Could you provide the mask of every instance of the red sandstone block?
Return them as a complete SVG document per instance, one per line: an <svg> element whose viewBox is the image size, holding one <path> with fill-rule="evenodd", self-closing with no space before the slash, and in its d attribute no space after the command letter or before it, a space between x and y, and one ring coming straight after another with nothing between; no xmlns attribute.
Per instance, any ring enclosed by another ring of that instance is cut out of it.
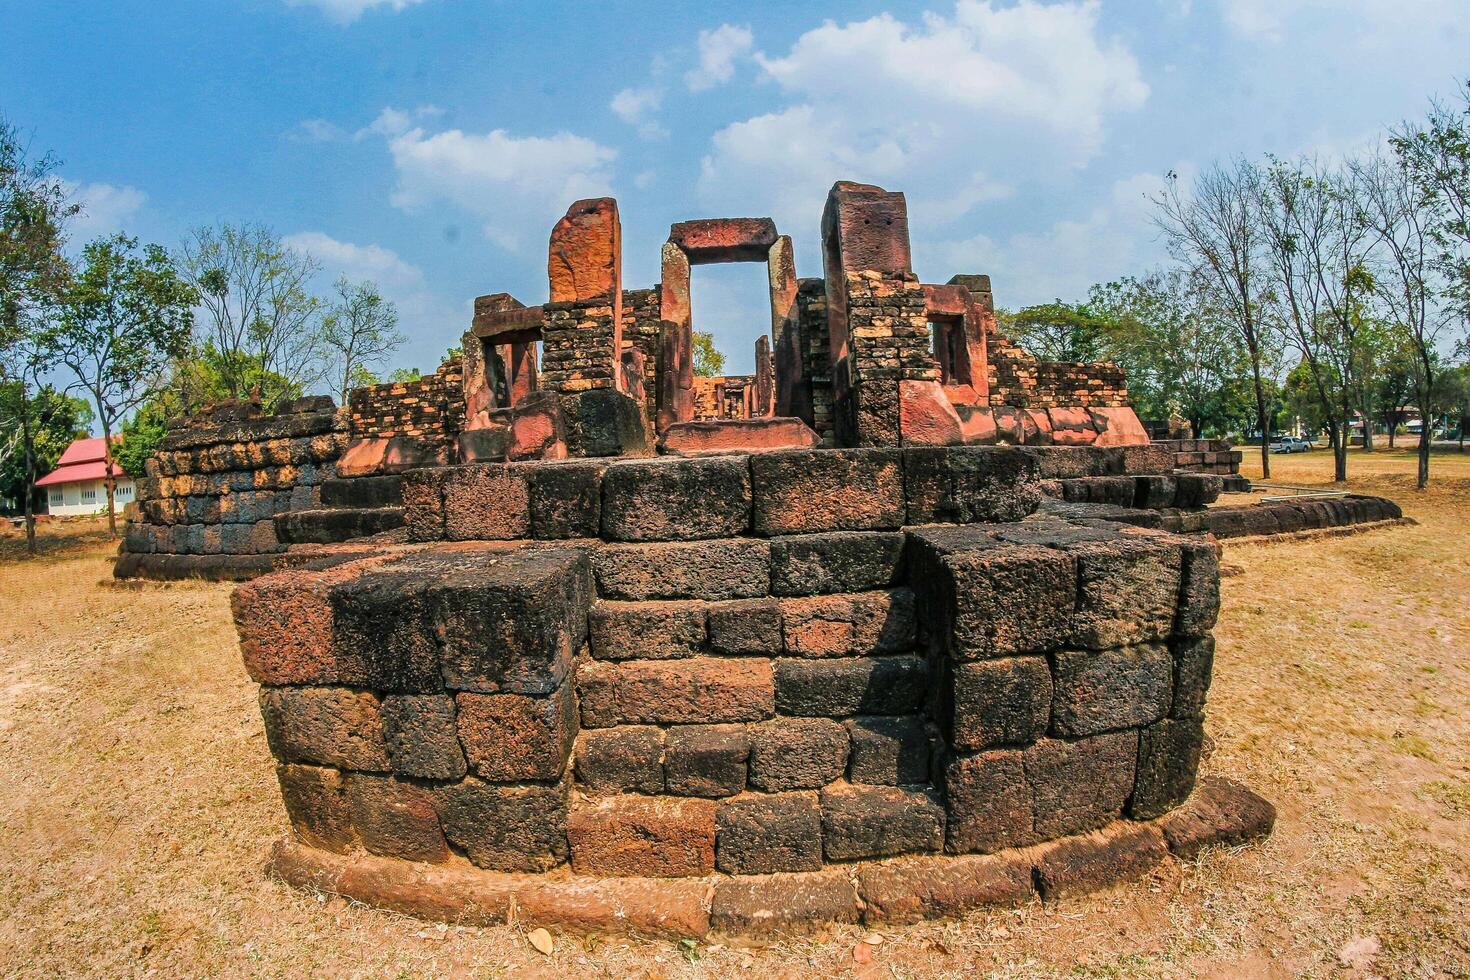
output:
<svg viewBox="0 0 1470 980"><path fill-rule="evenodd" d="M1095 444L1101 446L1119 446L1146 445L1149 441L1148 435L1133 409L1128 407L1109 408L1104 407L1089 409L1093 424L1098 433Z"/></svg>
<svg viewBox="0 0 1470 980"><path fill-rule="evenodd" d="M531 530L529 489L524 466L511 464L471 464L447 470L442 481L446 534L448 540L507 540L530 537Z"/></svg>
<svg viewBox="0 0 1470 980"><path fill-rule="evenodd" d="M1024 440L1026 445L1051 446L1054 442L1052 421L1046 409L1022 409L1021 416L1024 432Z"/></svg>
<svg viewBox="0 0 1470 980"><path fill-rule="evenodd" d="M590 662L579 667L577 677L583 724L589 727L605 727L622 724L667 724L753 721L768 717L774 712L774 675L770 659L727 659L695 657L687 659L667 661Z"/></svg>
<svg viewBox="0 0 1470 980"><path fill-rule="evenodd" d="M1047 413L1051 421L1052 431L1052 442L1057 445L1079 446L1092 445L1097 439L1098 435L1088 408L1051 408Z"/></svg>
<svg viewBox="0 0 1470 980"><path fill-rule="evenodd" d="M659 440L659 450L673 455L690 456L708 453L747 453L814 448L820 444L820 437L799 418L774 417L736 420L703 420L674 423L665 429Z"/></svg>
<svg viewBox="0 0 1470 980"><path fill-rule="evenodd" d="M1169 854L1163 834L1153 825L1120 823L1100 832L1041 846L1034 857L1036 884L1042 898L1048 901L1058 898L1084 894L1143 877L1155 868Z"/></svg>
<svg viewBox="0 0 1470 980"><path fill-rule="evenodd" d="M548 269L550 280L550 302L555 303L587 301L604 298L619 299L620 277L621 230L616 201L610 197L575 202L553 229L549 248Z"/></svg>
<svg viewBox="0 0 1470 980"><path fill-rule="evenodd" d="M900 440L904 446L950 446L962 444L965 440L963 425L959 415L940 384L934 381L914 381L900 380L898 387Z"/></svg>
<svg viewBox="0 0 1470 980"><path fill-rule="evenodd" d="M842 657L905 652L913 647L916 636L914 594L905 588L882 591L781 599L780 604L785 648L788 653L809 657Z"/></svg>
<svg viewBox="0 0 1470 980"><path fill-rule="evenodd" d="M717 880L711 906L711 920L714 928L731 932L762 933L809 929L828 922L858 922L861 906L847 868L829 868L821 871L753 876L743 875Z"/></svg>
<svg viewBox="0 0 1470 980"><path fill-rule="evenodd" d="M284 762L312 763L356 770L386 772L390 767L381 729L378 697L370 692L330 687L305 688L263 688L260 693L260 704L268 742L275 757Z"/></svg>
<svg viewBox="0 0 1470 980"><path fill-rule="evenodd" d="M334 623L330 592L333 585L353 578L363 569L354 563L319 571L289 571L264 576L235 588L231 602L245 668L254 682L271 685L336 683L343 680L332 647Z"/></svg>
<svg viewBox="0 0 1470 980"><path fill-rule="evenodd" d="M870 925L911 923L927 917L957 916L977 908L1020 905L1033 895L1031 860L1024 853L991 856L948 856L940 858L913 858L903 861L864 864L857 873L859 891L864 902L864 922Z"/></svg>
<svg viewBox="0 0 1470 980"><path fill-rule="evenodd" d="M308 845L335 852L345 852L355 847L358 841L352 826L351 812L347 802L343 774L336 769L305 765L285 764L277 766L277 774L286 811L297 837Z"/></svg>
<svg viewBox="0 0 1470 980"><path fill-rule="evenodd" d="M684 251L692 264L726 262L765 261L770 247L776 242L777 234L775 225L771 218L724 218L695 220L675 223L671 226L669 240Z"/></svg>
<svg viewBox="0 0 1470 980"><path fill-rule="evenodd" d="M490 782L549 781L558 778L565 769L577 733L576 706L571 684L565 682L552 694L543 698L514 694L486 694L460 693L455 696L459 737L470 768L480 777Z"/></svg>
<svg viewBox="0 0 1470 980"><path fill-rule="evenodd" d="M579 873L618 876L690 877L706 874L714 870L716 826L714 802L700 799L659 797L649 798L627 795L573 807L568 817L567 832L573 869Z"/></svg>

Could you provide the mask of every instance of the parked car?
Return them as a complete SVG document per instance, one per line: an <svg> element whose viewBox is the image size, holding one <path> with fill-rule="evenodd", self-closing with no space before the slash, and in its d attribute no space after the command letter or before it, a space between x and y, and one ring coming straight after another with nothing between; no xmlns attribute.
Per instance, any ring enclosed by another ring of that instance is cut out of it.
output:
<svg viewBox="0 0 1470 980"><path fill-rule="evenodd" d="M1288 453L1305 452L1313 448L1313 444L1309 441L1295 436L1283 436L1272 441L1269 446L1270 453Z"/></svg>

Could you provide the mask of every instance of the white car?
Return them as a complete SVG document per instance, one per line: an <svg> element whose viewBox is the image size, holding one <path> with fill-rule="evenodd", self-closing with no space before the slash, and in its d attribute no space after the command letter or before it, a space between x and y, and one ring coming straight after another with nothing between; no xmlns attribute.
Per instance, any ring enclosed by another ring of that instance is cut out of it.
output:
<svg viewBox="0 0 1470 980"><path fill-rule="evenodd" d="M1288 453L1305 452L1313 448L1313 444L1305 439L1293 436L1283 436L1272 441L1268 446L1271 453Z"/></svg>

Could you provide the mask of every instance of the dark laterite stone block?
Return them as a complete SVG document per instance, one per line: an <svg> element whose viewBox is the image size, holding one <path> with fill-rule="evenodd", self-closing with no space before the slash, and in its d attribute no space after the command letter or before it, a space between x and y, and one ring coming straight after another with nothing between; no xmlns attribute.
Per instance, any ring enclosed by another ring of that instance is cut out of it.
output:
<svg viewBox="0 0 1470 980"><path fill-rule="evenodd" d="M903 450L908 524L950 523L957 524L1010 522L1019 520L1035 510L1039 499L1040 468L1036 459L1020 448L971 446L967 447L908 447Z"/></svg>
<svg viewBox="0 0 1470 980"><path fill-rule="evenodd" d="M1104 825L1119 816L1133 789L1138 741L1137 732L1128 730L1071 741L1044 738L1023 751L1023 761L1034 798L1034 827L1037 837L1042 840L1088 831Z"/></svg>
<svg viewBox="0 0 1470 980"><path fill-rule="evenodd" d="M713 456L689 458L665 458L619 461L610 465L602 476L602 533L606 539L625 541L659 541L733 537L750 528L751 488L747 456Z"/></svg>
<svg viewBox="0 0 1470 980"><path fill-rule="evenodd" d="M951 746L961 751L973 751L1000 745L1028 744L1046 733L1052 712L1052 681L1050 667L1045 657L1027 656L954 664L946 668L947 680L941 691L941 723Z"/></svg>
<svg viewBox="0 0 1470 980"><path fill-rule="evenodd" d="M406 860L438 863L447 861L450 855L440 825L433 792L425 787L391 778L353 773L347 778L347 797L354 827L365 849L374 854Z"/></svg>
<svg viewBox="0 0 1470 980"><path fill-rule="evenodd" d="M727 874L759 874L819 870L822 865L822 816L816 794L811 791L773 794L746 793L721 803L717 812L717 832L716 867Z"/></svg>
<svg viewBox="0 0 1470 980"><path fill-rule="evenodd" d="M1181 588L1179 604L1173 630L1177 635L1198 636L1208 633L1217 622L1220 606L1219 561L1217 546L1212 541L1191 541L1182 548Z"/></svg>
<svg viewBox="0 0 1470 980"><path fill-rule="evenodd" d="M664 766L667 792L677 795L708 797L726 797L741 793L746 787L751 742L745 725L676 725L667 730L664 743Z"/></svg>
<svg viewBox="0 0 1470 980"><path fill-rule="evenodd" d="M322 481L320 502L322 507L333 508L373 508L403 506L402 482L401 475L385 475L346 479L335 478Z"/></svg>
<svg viewBox="0 0 1470 980"><path fill-rule="evenodd" d="M1211 679L1215 644L1213 636L1207 636L1174 640L1171 646L1174 664L1174 682L1170 717L1177 718L1195 717L1203 712Z"/></svg>
<svg viewBox="0 0 1470 980"><path fill-rule="evenodd" d="M782 627L780 607L775 599L745 599L711 603L707 611L710 647L714 652L733 655L755 654L769 656L778 655L782 649Z"/></svg>
<svg viewBox="0 0 1470 980"><path fill-rule="evenodd" d="M458 737L454 704L451 698L442 694L422 695L390 695L383 699L381 710L384 736L393 771L402 775L435 780L457 780L467 773L467 765Z"/></svg>
<svg viewBox="0 0 1470 980"><path fill-rule="evenodd" d="M589 612L590 651L595 658L607 660L643 659L661 659L693 656L703 649L707 635L705 602L672 600L640 602L598 601Z"/></svg>
<svg viewBox="0 0 1470 980"><path fill-rule="evenodd" d="M776 661L775 694L777 711L788 716L842 717L859 713L899 715L918 710L923 704L927 686L927 666L924 660L915 656L818 659L787 658Z"/></svg>
<svg viewBox="0 0 1470 980"><path fill-rule="evenodd" d="M750 457L754 503L754 528L757 534L778 535L808 533L837 530L895 530L905 522L902 455L898 449L831 449L756 454Z"/></svg>
<svg viewBox="0 0 1470 980"><path fill-rule="evenodd" d="M1145 644L1100 651L1060 651L1053 655L1055 667L1055 696L1052 712L1055 731L1061 736L1078 737L1149 724L1165 716L1169 711L1173 681L1172 658L1163 644Z"/></svg>
<svg viewBox="0 0 1470 980"><path fill-rule="evenodd" d="M932 627L951 656L963 661L1046 651L1062 644L1070 634L1077 590L1076 560L1071 556L1043 544L1006 543L981 528L936 528L910 532L910 581L915 584L922 616Z"/></svg>
<svg viewBox="0 0 1470 980"><path fill-rule="evenodd" d="M750 728L751 748L749 783L753 788L768 792L819 788L841 777L846 767L848 751L847 730L836 721L816 718L778 718Z"/></svg>
<svg viewBox="0 0 1470 980"><path fill-rule="evenodd" d="M1271 803L1237 783L1218 777L1203 777L1186 803L1158 819L1157 826L1164 834L1170 850L1182 860L1192 860L1206 844L1237 845L1270 835L1277 813Z"/></svg>
<svg viewBox="0 0 1470 980"><path fill-rule="evenodd" d="M1078 560L1078 597L1072 624L1072 641L1092 650L1162 640L1173 630L1181 583L1181 549L1174 538L1159 540L1140 536L1126 537L1119 533L1112 541L1083 543L1072 549Z"/></svg>
<svg viewBox="0 0 1470 980"><path fill-rule="evenodd" d="M738 538L712 541L611 545L596 550L593 559L600 596L606 598L628 600L691 598L711 600L758 597L767 595L770 578L770 547L768 542Z"/></svg>
<svg viewBox="0 0 1470 980"><path fill-rule="evenodd" d="M852 592L889 588L899 579L904 537L901 532L872 532L848 531L772 538L771 543L771 591L774 595L794 596Z"/></svg>
<svg viewBox="0 0 1470 980"><path fill-rule="evenodd" d="M656 794L664 791L663 763L664 732L652 726L622 726L613 728L583 731L576 741L576 775L579 786L590 792L603 794L634 791L642 793Z"/></svg>
<svg viewBox="0 0 1470 980"><path fill-rule="evenodd" d="M930 738L921 716L866 716L849 719L845 723L850 737L850 757L847 778L852 783L882 785L914 785L927 783L929 779L931 748Z"/></svg>
<svg viewBox="0 0 1470 980"><path fill-rule="evenodd" d="M599 536L601 525L601 482L605 464L591 459L559 462L541 462L528 469L529 501L532 534L539 539L591 538Z"/></svg>
<svg viewBox="0 0 1470 980"><path fill-rule="evenodd" d="M349 851L358 843L345 793L345 777L338 769L306 765L285 764L277 766L277 774L286 811L296 836L307 845L338 853Z"/></svg>
<svg viewBox="0 0 1470 980"><path fill-rule="evenodd" d="M259 700L268 743L273 755L282 762L307 763L361 771L386 772L391 768L382 734L379 699L370 692L333 687L265 688L260 691Z"/></svg>
<svg viewBox="0 0 1470 980"><path fill-rule="evenodd" d="M1034 860L1036 888L1044 901L1089 893L1124 882L1143 878L1163 861L1168 852L1163 835L1157 828L1149 825L1120 825L1103 832L1058 842L1039 848Z"/></svg>
<svg viewBox="0 0 1470 980"><path fill-rule="evenodd" d="M1005 848L1028 845L1038 839L1033 830L1033 804L1020 749L996 749L968 755L951 755L944 766L943 772L947 817L947 850L951 853L991 853Z"/></svg>
<svg viewBox="0 0 1470 980"><path fill-rule="evenodd" d="M828 860L853 860L938 851L943 847L945 836L945 815L943 806L928 791L886 786L862 786L838 784L824 789L821 794L823 848Z"/></svg>
<svg viewBox="0 0 1470 980"><path fill-rule="evenodd" d="M775 874L767 876L737 876L718 880L711 902L711 925L718 930L751 934L780 932L792 929L809 928L815 923L835 922L850 923L858 921L861 906L848 869L832 868L813 872Z"/></svg>
<svg viewBox="0 0 1470 980"><path fill-rule="evenodd" d="M472 777L439 789L441 818L447 840L462 851L475 866L496 871L545 871L565 861L568 853L566 837L569 780L564 779L556 784L496 785Z"/></svg>
<svg viewBox="0 0 1470 980"><path fill-rule="evenodd" d="M1177 807L1187 799L1194 787L1201 756L1204 735L1202 717L1179 719L1165 719L1140 730L1135 786L1129 805L1129 815L1136 819L1151 819Z"/></svg>

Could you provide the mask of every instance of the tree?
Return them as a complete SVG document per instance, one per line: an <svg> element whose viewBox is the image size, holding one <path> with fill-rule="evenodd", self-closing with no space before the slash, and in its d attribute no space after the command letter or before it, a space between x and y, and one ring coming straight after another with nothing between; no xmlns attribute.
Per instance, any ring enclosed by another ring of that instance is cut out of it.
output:
<svg viewBox="0 0 1470 980"><path fill-rule="evenodd" d="M363 383L361 376L386 359L407 340L397 331L398 315L395 305L381 296L375 283L368 281L352 283L344 275L335 282L336 299L326 312L321 324L321 340L334 357L340 404L346 405L348 390Z"/></svg>
<svg viewBox="0 0 1470 980"><path fill-rule="evenodd" d="M18 382L0 383L0 497L20 502L28 495L34 498L36 477L54 468L61 455L74 439L85 437L93 414L85 401L72 397L50 385L42 385L33 392L25 391Z"/></svg>
<svg viewBox="0 0 1470 980"><path fill-rule="evenodd" d="M53 307L67 283L70 270L62 252L65 241L64 223L81 209L69 200L54 172L58 162L50 154L32 158L18 129L0 117L0 383L8 391L9 409L19 423L21 466L25 475L24 512L28 554L35 555L34 481L39 477L35 426L46 417L45 404L39 401L40 377L48 367L51 355L41 329L47 310Z"/></svg>
<svg viewBox="0 0 1470 980"><path fill-rule="evenodd" d="M1104 325L1095 318L1084 304L1067 304L1058 299L1050 303L1026 307L1013 314L998 310L998 322L1011 338L1041 359L1068 362L1101 360L1107 356L1108 342Z"/></svg>
<svg viewBox="0 0 1470 980"><path fill-rule="evenodd" d="M1227 167L1213 166L1198 177L1189 196L1180 192L1177 174L1170 171L1165 191L1153 200L1156 210L1155 223L1163 233L1172 254L1189 267L1206 271L1218 296L1215 304L1238 335L1249 359L1256 406L1256 424L1261 434L1261 461L1263 477L1270 479L1269 427L1263 369L1274 343L1272 324L1262 315L1269 283L1263 266L1265 239L1261 218L1263 183L1260 168L1246 160L1238 160Z"/></svg>
<svg viewBox="0 0 1470 980"><path fill-rule="evenodd" d="M405 383L420 380L421 376L421 372L418 368L410 367L403 367L394 369L390 372L388 381L398 383Z"/></svg>
<svg viewBox="0 0 1470 980"><path fill-rule="evenodd" d="M703 377L716 377L722 374L725 364L725 356L715 347L712 332L692 331L693 374Z"/></svg>
<svg viewBox="0 0 1470 980"><path fill-rule="evenodd" d="M1163 419L1176 410L1191 422L1196 433L1227 431L1241 415L1241 402L1249 390L1249 360L1227 316L1216 306L1209 276L1198 271L1176 268L1093 286L1085 308L1106 338L1106 356L1126 369L1132 401L1145 418Z"/></svg>
<svg viewBox="0 0 1470 980"><path fill-rule="evenodd" d="M268 407L320 382L325 369L320 320L321 301L309 293L308 284L319 268L311 256L286 247L266 226L221 224L216 227L202 227L191 232L178 252L178 265L185 280L194 288L203 311L199 344L217 364L223 389L230 398L242 398L258 387ZM284 386L271 387L276 378L285 382Z"/></svg>
<svg viewBox="0 0 1470 980"><path fill-rule="evenodd" d="M103 438L109 533L116 537L112 437L123 417L146 402L159 390L170 361L186 352L190 339L191 311L198 294L177 273L166 251L156 244L139 248L137 240L121 234L86 245L80 270L68 292L60 321L51 338L59 362L71 370L93 401Z"/></svg>
<svg viewBox="0 0 1470 980"><path fill-rule="evenodd" d="M1409 378L1423 421L1418 448L1417 487L1424 488L1428 483L1433 411L1437 405L1439 347L1451 319L1448 311L1440 307L1441 274L1447 270L1438 260L1446 215L1434 206L1435 190L1417 180L1414 164L1401 154L1394 159L1377 154L1353 165L1361 186L1366 221L1377 236L1378 269L1378 296L1391 317L1401 346L1408 347Z"/></svg>
<svg viewBox="0 0 1470 980"><path fill-rule="evenodd" d="M1432 211L1430 234L1436 247L1434 262L1439 274L1444 277L1449 295L1456 301L1462 319L1470 319L1470 80L1461 83L1457 105L1434 101L1424 122L1404 123L1392 132L1389 141L1401 165L1420 192L1422 204Z"/></svg>
<svg viewBox="0 0 1470 980"><path fill-rule="evenodd" d="M1360 386L1369 318L1367 304L1374 294L1374 281L1366 261L1372 238L1360 197L1363 188L1351 168L1333 169L1314 161L1286 162L1274 159L1266 172L1262 202L1265 249L1273 283L1272 304L1290 342L1303 359L1320 403L1334 454L1334 480L1347 480L1348 421L1361 401Z"/></svg>

